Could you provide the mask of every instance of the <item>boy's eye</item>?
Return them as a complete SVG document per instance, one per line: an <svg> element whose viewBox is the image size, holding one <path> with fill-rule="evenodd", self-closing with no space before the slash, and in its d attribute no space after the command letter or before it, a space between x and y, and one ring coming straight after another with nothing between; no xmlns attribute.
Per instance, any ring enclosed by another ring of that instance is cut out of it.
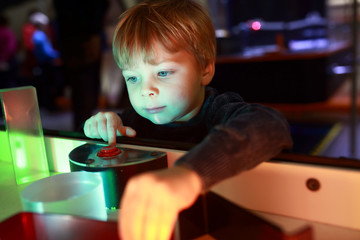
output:
<svg viewBox="0 0 360 240"><path fill-rule="evenodd" d="M160 71L159 73L158 71L158 76L161 77L166 77L172 73L172 71Z"/></svg>
<svg viewBox="0 0 360 240"><path fill-rule="evenodd" d="M125 80L128 82L134 83L137 82L138 78L136 77L129 77Z"/></svg>

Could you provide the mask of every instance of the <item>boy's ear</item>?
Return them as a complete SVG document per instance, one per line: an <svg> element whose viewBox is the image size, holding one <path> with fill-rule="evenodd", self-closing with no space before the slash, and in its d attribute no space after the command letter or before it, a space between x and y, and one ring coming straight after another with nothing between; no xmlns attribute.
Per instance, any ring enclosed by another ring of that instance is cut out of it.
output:
<svg viewBox="0 0 360 240"><path fill-rule="evenodd" d="M209 84L213 78L213 77L215 73L215 62L213 61L209 63L208 63L206 67L203 69L202 74L202 80L201 82L203 86L205 86Z"/></svg>

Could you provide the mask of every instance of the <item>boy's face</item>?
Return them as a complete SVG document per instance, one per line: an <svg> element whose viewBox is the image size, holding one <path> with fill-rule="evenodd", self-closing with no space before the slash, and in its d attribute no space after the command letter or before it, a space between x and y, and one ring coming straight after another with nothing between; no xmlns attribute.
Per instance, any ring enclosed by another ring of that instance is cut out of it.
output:
<svg viewBox="0 0 360 240"><path fill-rule="evenodd" d="M196 60L194 56L183 50L173 53L168 52L158 45L154 46L155 52L154 61L147 63L143 62L142 58L138 56L135 66L128 69L123 69L123 75L125 79L131 104L138 114L156 124L164 124L172 122L181 122L188 121L197 114L201 107L204 99L204 86L209 83L208 78L203 72L205 70L200 71Z"/></svg>

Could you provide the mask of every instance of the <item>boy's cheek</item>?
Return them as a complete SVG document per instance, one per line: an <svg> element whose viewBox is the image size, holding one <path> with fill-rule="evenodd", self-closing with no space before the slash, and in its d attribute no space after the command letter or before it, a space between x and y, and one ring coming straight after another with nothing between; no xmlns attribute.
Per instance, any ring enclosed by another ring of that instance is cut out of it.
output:
<svg viewBox="0 0 360 240"><path fill-rule="evenodd" d="M128 92L129 96L129 98L130 102L134 109L136 109L138 105L138 97L135 97L135 94L133 94L130 92Z"/></svg>

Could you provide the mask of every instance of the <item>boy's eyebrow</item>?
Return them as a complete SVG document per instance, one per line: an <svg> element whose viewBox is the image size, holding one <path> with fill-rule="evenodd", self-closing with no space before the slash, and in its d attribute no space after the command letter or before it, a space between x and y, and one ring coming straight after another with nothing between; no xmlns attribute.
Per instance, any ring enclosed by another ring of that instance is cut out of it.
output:
<svg viewBox="0 0 360 240"><path fill-rule="evenodd" d="M164 59L160 59L158 62L156 59L151 59L153 60L149 61L149 64L154 65L159 65L166 62L178 64L178 61L173 59L174 58L162 58Z"/></svg>
<svg viewBox="0 0 360 240"><path fill-rule="evenodd" d="M154 66L159 65L166 62L167 63L175 64L178 65L179 63L179 59L173 56L169 56L167 57L163 57L160 59L159 60L155 57L151 59L145 60L139 60L141 61L145 61L149 64ZM131 64L132 65L124 67L123 66L122 71L130 71L135 68L137 64ZM132 62L134 63L134 61Z"/></svg>
<svg viewBox="0 0 360 240"><path fill-rule="evenodd" d="M154 65L159 65L165 62L168 62L178 64L178 57L179 52L178 51L176 52L167 54L159 59L155 56L151 59L149 59L149 64Z"/></svg>

